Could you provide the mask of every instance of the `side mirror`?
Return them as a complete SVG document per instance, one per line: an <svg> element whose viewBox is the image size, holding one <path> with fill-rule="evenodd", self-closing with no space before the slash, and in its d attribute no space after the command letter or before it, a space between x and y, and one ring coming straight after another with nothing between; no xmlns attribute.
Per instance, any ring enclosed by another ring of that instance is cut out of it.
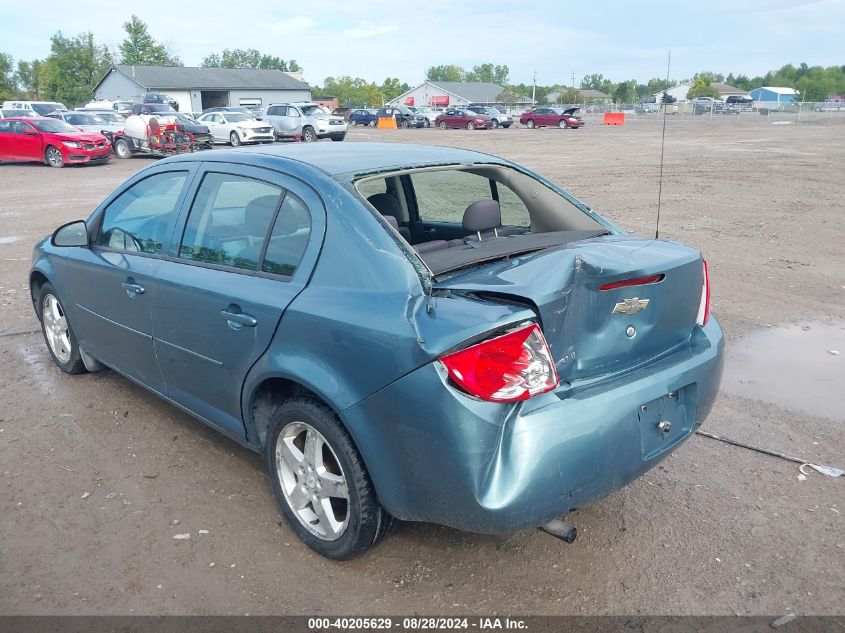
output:
<svg viewBox="0 0 845 633"><path fill-rule="evenodd" d="M87 247L89 243L87 228L85 221L77 220L64 225L58 228L53 234L51 240L52 245L58 247Z"/></svg>
<svg viewBox="0 0 845 633"><path fill-rule="evenodd" d="M35 130L28 126L23 129L23 134L26 135L36 135L38 134Z"/></svg>

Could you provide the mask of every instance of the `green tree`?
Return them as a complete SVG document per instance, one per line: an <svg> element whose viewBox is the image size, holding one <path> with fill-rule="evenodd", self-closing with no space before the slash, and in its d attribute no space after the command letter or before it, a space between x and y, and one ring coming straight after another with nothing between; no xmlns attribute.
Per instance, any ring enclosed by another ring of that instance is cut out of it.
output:
<svg viewBox="0 0 845 633"><path fill-rule="evenodd" d="M470 71L465 74L465 81L492 83L503 86L507 85L509 81L509 69L507 65L495 65L491 63L485 63L483 64L474 66Z"/></svg>
<svg viewBox="0 0 845 633"><path fill-rule="evenodd" d="M322 89L324 94L338 97L340 103L345 106L354 107L380 107L385 99L378 85L360 78L348 76L341 76L337 77L326 77Z"/></svg>
<svg viewBox="0 0 845 633"><path fill-rule="evenodd" d="M303 70L295 60L285 60L279 57L262 53L256 49L224 49L220 54L212 53L201 60L201 67L225 68L274 69L286 72L299 72Z"/></svg>
<svg viewBox="0 0 845 633"><path fill-rule="evenodd" d="M440 81L445 81L460 82L466 80L467 72L462 67L455 65L441 65L429 67L426 71L426 79L433 82Z"/></svg>
<svg viewBox="0 0 845 633"><path fill-rule="evenodd" d="M181 60L176 56L170 54L164 44L159 43L149 34L147 24L133 14L130 19L122 25L127 35L118 47L122 64L141 65L182 66Z"/></svg>
<svg viewBox="0 0 845 633"><path fill-rule="evenodd" d="M61 102L71 107L89 100L95 83L102 77L113 61L106 47L95 43L93 35L90 31L69 39L59 32L51 37L51 53L37 70L37 85L43 98Z"/></svg>
<svg viewBox="0 0 845 633"><path fill-rule="evenodd" d="M609 95L613 93L615 86L613 82L608 79L605 79L602 74L597 74L586 75L582 80L580 86L581 89L588 89L597 90Z"/></svg>
<svg viewBox="0 0 845 633"><path fill-rule="evenodd" d="M17 85L24 96L32 98L40 98L40 89L39 76L43 74L42 68L43 62L37 59L31 61L19 60L17 64L16 77Z"/></svg>
<svg viewBox="0 0 845 633"><path fill-rule="evenodd" d="M637 83L636 80L628 80L630 81L621 82L617 84L612 92L612 96L615 102L620 103L631 103L635 100L637 95L636 90Z"/></svg>
<svg viewBox="0 0 845 633"><path fill-rule="evenodd" d="M725 79L724 75L720 73L716 73L709 71L701 71L703 72L696 73L693 77L693 81L700 79L706 80L707 84L716 83L723 83Z"/></svg>
<svg viewBox="0 0 845 633"><path fill-rule="evenodd" d="M711 84L708 78L704 77L699 77L693 81L691 88L687 91L687 98L691 99L704 96L716 98L720 96L718 91Z"/></svg>
<svg viewBox="0 0 845 633"><path fill-rule="evenodd" d="M0 99L8 99L16 96L17 90L17 85L14 68L13 58L8 54L4 53L0 53Z"/></svg>
<svg viewBox="0 0 845 633"><path fill-rule="evenodd" d="M380 92L381 92L385 101L389 101L402 94L410 90L410 86L406 83L400 83L399 78L391 78L389 77L385 79L380 88Z"/></svg>

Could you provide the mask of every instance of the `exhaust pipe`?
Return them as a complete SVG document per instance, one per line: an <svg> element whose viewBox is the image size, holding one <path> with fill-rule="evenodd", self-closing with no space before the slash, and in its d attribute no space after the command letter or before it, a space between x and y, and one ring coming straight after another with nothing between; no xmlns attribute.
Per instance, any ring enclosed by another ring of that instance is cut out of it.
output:
<svg viewBox="0 0 845 633"><path fill-rule="evenodd" d="M576 527L560 518L556 518L544 525L538 527L538 529L551 535L569 544L573 543L576 539L577 535L577 531Z"/></svg>

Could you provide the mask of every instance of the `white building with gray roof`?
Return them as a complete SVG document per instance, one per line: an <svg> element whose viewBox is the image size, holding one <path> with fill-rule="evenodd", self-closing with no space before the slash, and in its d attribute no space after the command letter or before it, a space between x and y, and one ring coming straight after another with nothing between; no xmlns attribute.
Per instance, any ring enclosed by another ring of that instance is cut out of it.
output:
<svg viewBox="0 0 845 633"><path fill-rule="evenodd" d="M256 106L265 107L271 103L279 103L311 100L311 90L308 84L282 71L267 69L244 69L150 66L138 66L118 64L112 66L94 88L95 99L122 100L139 100L148 92L163 93L173 97L179 104L179 111L200 111L210 107L233 106Z"/></svg>

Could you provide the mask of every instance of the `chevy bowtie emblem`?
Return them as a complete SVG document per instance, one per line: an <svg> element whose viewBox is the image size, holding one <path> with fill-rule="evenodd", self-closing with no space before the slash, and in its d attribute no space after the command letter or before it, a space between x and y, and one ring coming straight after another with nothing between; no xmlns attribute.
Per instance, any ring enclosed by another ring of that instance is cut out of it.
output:
<svg viewBox="0 0 845 633"><path fill-rule="evenodd" d="M614 314L633 315L647 308L650 301L649 299L640 299L635 297L633 298L624 299L622 302L616 303L612 312Z"/></svg>

